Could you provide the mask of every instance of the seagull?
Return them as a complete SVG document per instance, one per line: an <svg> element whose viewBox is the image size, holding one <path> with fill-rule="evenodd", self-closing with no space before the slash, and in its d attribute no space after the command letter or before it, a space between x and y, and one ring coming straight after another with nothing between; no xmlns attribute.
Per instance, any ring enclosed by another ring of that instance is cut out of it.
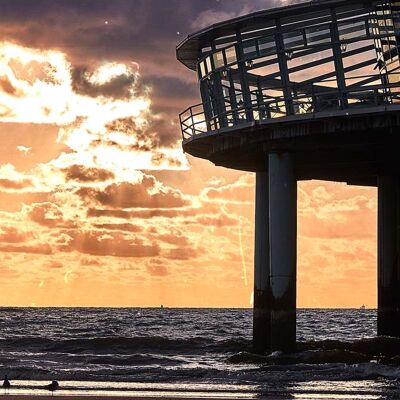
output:
<svg viewBox="0 0 400 400"><path fill-rule="evenodd" d="M7 392L7 390L8 392L11 386L10 382L7 377L7 375L5 375L5 380L4 378L3 387L6 394Z"/></svg>
<svg viewBox="0 0 400 400"><path fill-rule="evenodd" d="M52 392L52 396L54 394L54 390L55 391L59 388L59 384L58 381L54 380L51 383L51 384L45 386L45 390L46 389Z"/></svg>

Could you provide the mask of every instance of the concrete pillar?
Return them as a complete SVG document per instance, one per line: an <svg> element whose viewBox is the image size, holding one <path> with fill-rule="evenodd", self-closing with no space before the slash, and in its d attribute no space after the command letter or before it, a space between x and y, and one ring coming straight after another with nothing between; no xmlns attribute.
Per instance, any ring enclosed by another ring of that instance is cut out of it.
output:
<svg viewBox="0 0 400 400"><path fill-rule="evenodd" d="M270 301L271 317L271 329L270 334L272 351L280 350L286 352L294 351L296 346L296 267L297 245L297 184L293 169L293 156L288 153L269 153L269 205L270 275L271 297Z"/></svg>
<svg viewBox="0 0 400 400"><path fill-rule="evenodd" d="M378 330L378 335L382 335L400 337L400 262L399 258L400 244L400 182L399 177L387 176L378 177Z"/></svg>
<svg viewBox="0 0 400 400"><path fill-rule="evenodd" d="M256 179L255 214L255 236L254 259L254 298L253 321L253 348L256 353L262 354L270 351L270 320L271 316L270 307L270 280L269 245L269 207L268 172L256 172Z"/></svg>

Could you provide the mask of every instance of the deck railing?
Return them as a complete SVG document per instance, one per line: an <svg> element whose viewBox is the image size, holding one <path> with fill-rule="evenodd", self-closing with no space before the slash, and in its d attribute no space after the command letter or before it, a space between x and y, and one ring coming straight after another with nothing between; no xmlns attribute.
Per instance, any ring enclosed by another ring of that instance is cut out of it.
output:
<svg viewBox="0 0 400 400"><path fill-rule="evenodd" d="M183 139L189 139L197 135L215 131L224 128L240 127L244 123L256 121L264 121L286 117L292 115L297 115L324 112L385 105L400 103L400 83L386 85L382 84L354 88L349 88L345 91L331 90L317 93L297 95L288 100L281 97L252 100L250 107L238 106L232 107L228 97L219 99L220 104L224 104L222 112L216 113L209 111L219 108L213 103L201 103L188 108L180 114L180 122ZM208 109L208 116L204 111Z"/></svg>

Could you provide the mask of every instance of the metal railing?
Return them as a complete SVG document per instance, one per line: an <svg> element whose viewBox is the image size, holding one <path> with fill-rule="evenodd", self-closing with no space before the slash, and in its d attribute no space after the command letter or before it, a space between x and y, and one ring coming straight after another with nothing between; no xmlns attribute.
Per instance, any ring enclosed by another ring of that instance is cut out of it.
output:
<svg viewBox="0 0 400 400"><path fill-rule="evenodd" d="M246 122L263 121L282 118L293 115L316 113L327 111L342 110L400 103L400 83L383 85L383 84L352 88L341 92L337 90L326 91L317 93L297 95L286 101L283 97L269 98L262 97L262 99L253 100L248 108L243 105L232 107L228 97L219 99L220 103L224 104L222 112L216 113L209 111L207 117L205 110L212 110L217 109L215 102L201 103L188 108L179 115L183 139L189 139L197 135L215 131L220 129L238 127Z"/></svg>

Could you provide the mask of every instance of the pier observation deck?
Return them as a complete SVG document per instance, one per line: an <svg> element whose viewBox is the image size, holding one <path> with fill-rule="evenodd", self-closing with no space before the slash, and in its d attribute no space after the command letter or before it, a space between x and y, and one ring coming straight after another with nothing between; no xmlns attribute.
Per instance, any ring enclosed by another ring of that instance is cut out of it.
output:
<svg viewBox="0 0 400 400"><path fill-rule="evenodd" d="M296 270L296 184L298 180L323 179L378 187L378 334L400 336L400 165L399 158L400 140L400 2L363 0L319 0L262 11L215 24L189 36L177 47L177 59L198 74L202 102L185 110L180 115L184 151L225 167L256 172L254 346L257 351L292 350L295 346Z"/></svg>

